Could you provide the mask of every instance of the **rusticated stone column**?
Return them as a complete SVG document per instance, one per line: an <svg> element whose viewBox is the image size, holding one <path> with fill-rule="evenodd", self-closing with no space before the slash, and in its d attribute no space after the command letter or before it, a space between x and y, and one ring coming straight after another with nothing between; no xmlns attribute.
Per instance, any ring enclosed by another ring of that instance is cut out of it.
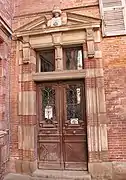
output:
<svg viewBox="0 0 126 180"><path fill-rule="evenodd" d="M85 79L86 97L86 104L87 124L87 128L88 150L88 160L89 160L88 164L89 172L93 175L91 176L95 178L99 176L100 176L104 177L105 173L107 174L108 172L108 177L112 176L111 175L111 165L105 165L108 159L108 149L107 128L107 123L106 110L105 99L104 82L103 65L102 61L101 44L101 35L100 30L93 30L93 33L91 30L91 38L89 38L89 34L87 34L87 43L84 44L84 54L85 60L84 58L85 69L87 69L87 74ZM101 174L99 171L100 167L102 170ZM94 56L93 53L93 49L94 51Z"/></svg>
<svg viewBox="0 0 126 180"><path fill-rule="evenodd" d="M19 88L18 99L18 114L19 118L18 135L18 144L19 158L16 162L16 171L19 173L32 173L37 167L37 160L36 162L37 156L37 133L36 135L37 130L36 105L36 85L32 80L32 75L36 70L36 52L30 46L29 42L28 41L29 39L30 38L26 37L22 40L24 40L23 45L20 41L19 44Z"/></svg>

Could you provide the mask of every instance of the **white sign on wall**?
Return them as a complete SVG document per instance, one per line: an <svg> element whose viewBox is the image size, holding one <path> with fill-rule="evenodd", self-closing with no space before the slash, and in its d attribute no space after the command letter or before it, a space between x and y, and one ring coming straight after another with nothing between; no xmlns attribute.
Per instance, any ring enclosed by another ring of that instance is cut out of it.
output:
<svg viewBox="0 0 126 180"><path fill-rule="evenodd" d="M52 106L46 106L45 111L45 118L47 119L51 119L53 116L53 110Z"/></svg>
<svg viewBox="0 0 126 180"><path fill-rule="evenodd" d="M78 124L78 118L71 118L70 120L71 124Z"/></svg>

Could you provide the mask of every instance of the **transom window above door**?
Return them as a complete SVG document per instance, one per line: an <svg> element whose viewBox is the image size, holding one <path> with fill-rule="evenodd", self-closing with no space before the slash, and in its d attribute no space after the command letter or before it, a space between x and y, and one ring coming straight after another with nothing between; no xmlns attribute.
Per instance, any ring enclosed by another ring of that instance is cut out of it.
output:
<svg viewBox="0 0 126 180"><path fill-rule="evenodd" d="M82 47L67 47L69 48L64 48L63 51L64 52L63 55L64 65L64 69L69 70L79 70L84 68L83 56L83 52Z"/></svg>
<svg viewBox="0 0 126 180"><path fill-rule="evenodd" d="M57 48L53 49L43 50L38 52L38 57L37 61L38 67L37 72L48 72L57 71L57 66L59 67L61 65L63 66L59 69L62 70L80 70L84 69L83 52L83 47L79 46L70 46L68 47L61 47L60 50L60 52Z"/></svg>
<svg viewBox="0 0 126 180"><path fill-rule="evenodd" d="M55 50L54 49L50 49L48 50L40 51L39 54L39 64L38 62L39 67L38 68L40 72L48 72L55 71Z"/></svg>

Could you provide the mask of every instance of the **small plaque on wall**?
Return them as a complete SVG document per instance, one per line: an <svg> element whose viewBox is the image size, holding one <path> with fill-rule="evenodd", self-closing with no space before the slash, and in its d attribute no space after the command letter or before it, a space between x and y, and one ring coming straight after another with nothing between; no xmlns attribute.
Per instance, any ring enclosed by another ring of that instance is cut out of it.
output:
<svg viewBox="0 0 126 180"><path fill-rule="evenodd" d="M71 124L78 124L78 118L71 118L70 120Z"/></svg>

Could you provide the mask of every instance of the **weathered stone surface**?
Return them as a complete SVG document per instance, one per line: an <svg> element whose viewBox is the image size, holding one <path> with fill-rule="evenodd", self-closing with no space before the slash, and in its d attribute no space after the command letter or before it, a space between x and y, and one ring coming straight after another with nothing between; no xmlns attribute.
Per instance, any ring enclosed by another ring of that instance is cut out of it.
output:
<svg viewBox="0 0 126 180"><path fill-rule="evenodd" d="M19 115L36 115L36 92L32 91L26 91L22 92L19 92Z"/></svg>
<svg viewBox="0 0 126 180"><path fill-rule="evenodd" d="M31 177L27 175L23 175L10 173L11 174L9 174L6 176L5 176L4 180L18 180L16 179L21 180L31 180Z"/></svg>
<svg viewBox="0 0 126 180"><path fill-rule="evenodd" d="M35 134L35 126L18 126L18 139L19 137L18 147L19 149L28 150L34 150L35 146L34 148L35 144L34 142Z"/></svg>
<svg viewBox="0 0 126 180"><path fill-rule="evenodd" d="M73 179L84 180L91 180L91 176L87 173L89 172L84 171L86 172L82 171L67 171L63 170L65 171L50 170L36 170L33 174L34 177L38 177L41 178L39 177L45 178L60 179L71 179L75 180Z"/></svg>
<svg viewBox="0 0 126 180"><path fill-rule="evenodd" d="M91 176L86 172L80 171L61 171L45 170L37 170L33 175L33 176L26 175L16 174L12 174L12 173L7 175L4 179L5 180L32 180L55 180L53 179L58 180L91 180Z"/></svg>
<svg viewBox="0 0 126 180"><path fill-rule="evenodd" d="M91 175L91 176L93 179L94 180L112 180L112 163L110 162L106 162L102 163L89 163L88 168L89 166L89 171Z"/></svg>
<svg viewBox="0 0 126 180"><path fill-rule="evenodd" d="M28 161L16 160L15 163L16 172L20 174L23 174L21 173L26 174L27 174L31 175L37 168L37 162L35 161L32 162Z"/></svg>
<svg viewBox="0 0 126 180"><path fill-rule="evenodd" d="M126 162L116 162L118 163L113 163L113 180L126 180Z"/></svg>

